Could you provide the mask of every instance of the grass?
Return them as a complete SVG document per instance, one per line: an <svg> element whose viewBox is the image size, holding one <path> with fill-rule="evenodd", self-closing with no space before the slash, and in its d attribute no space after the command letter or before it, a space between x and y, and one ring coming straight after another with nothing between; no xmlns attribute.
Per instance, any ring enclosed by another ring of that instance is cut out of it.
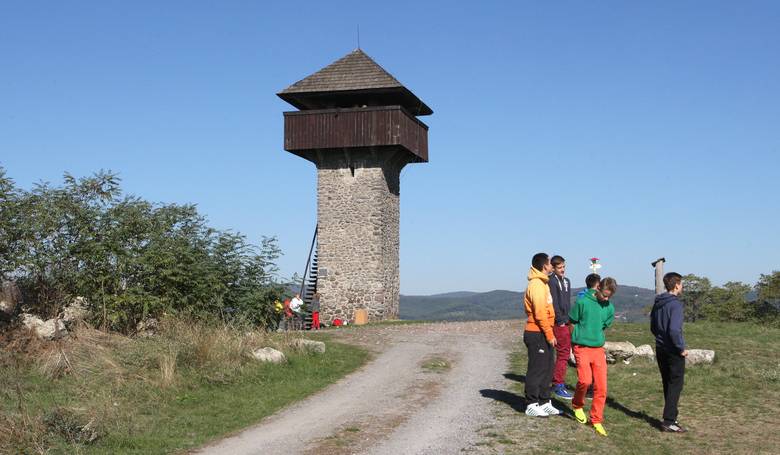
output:
<svg viewBox="0 0 780 455"><path fill-rule="evenodd" d="M446 371L450 369L451 365L450 361L444 358L435 356L425 359L421 364L421 368L425 371L431 373L441 373Z"/></svg>
<svg viewBox="0 0 780 455"><path fill-rule="evenodd" d="M680 403L680 422L690 431L684 435L661 433L657 428L663 405L660 375L654 360L635 359L628 365L620 363L608 367L608 393L604 424L610 435L606 438L596 435L590 426L577 423L573 418L550 418L533 425L521 424L529 418L521 413L523 391L527 360L525 347L520 343L511 357L511 370L506 377L516 380L509 393L503 393L501 400L515 408L509 414L508 428L527 428L523 433L511 432L500 439L520 442L535 440L534 453L633 453L656 454L697 453L777 453L780 441L780 382L780 329L740 323L697 323L685 325L685 336L690 348L712 349L716 351L715 364L688 367ZM617 324L606 333L609 341L630 341L636 345L654 343L646 324L625 324ZM576 369L569 368L567 382L572 388L576 382ZM556 406L570 414L570 402L554 402Z"/></svg>
<svg viewBox="0 0 780 455"><path fill-rule="evenodd" d="M369 353L359 348L328 341L326 354L310 354L291 347L295 334L267 334L238 327L193 325L183 321L169 321L156 338L132 339L81 327L71 340L58 343L44 343L31 338L6 342L0 358L0 453L102 454L107 453L138 454L160 454L186 450L249 426L266 416L329 385L366 362ZM271 346L286 352L288 362L281 364L265 364L254 361L247 355L254 347Z"/></svg>

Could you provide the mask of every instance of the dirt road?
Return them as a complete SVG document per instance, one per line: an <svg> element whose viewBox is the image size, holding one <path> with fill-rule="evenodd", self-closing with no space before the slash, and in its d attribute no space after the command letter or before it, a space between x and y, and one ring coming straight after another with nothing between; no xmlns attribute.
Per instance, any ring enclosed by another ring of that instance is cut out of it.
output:
<svg viewBox="0 0 780 455"><path fill-rule="evenodd" d="M508 407L490 396L509 390L510 380L505 378L509 348L520 339L522 324L518 321L478 321L478 322L395 325L342 330L335 332L337 339L365 346L377 354L369 364L325 390L264 420L254 427L201 449L203 454L401 454L493 453L492 449L480 444L480 430L489 427L496 417L496 406Z"/></svg>

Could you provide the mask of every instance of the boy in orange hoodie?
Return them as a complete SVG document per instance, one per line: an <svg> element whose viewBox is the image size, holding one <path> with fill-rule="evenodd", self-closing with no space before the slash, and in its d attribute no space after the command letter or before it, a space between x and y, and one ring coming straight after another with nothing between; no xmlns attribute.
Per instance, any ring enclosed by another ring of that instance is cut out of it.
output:
<svg viewBox="0 0 780 455"><path fill-rule="evenodd" d="M552 406L550 386L554 368L556 339L553 332L555 317L552 297L548 286L549 274L553 271L549 256L544 253L538 253L532 257L532 266L528 275L528 285L524 297L524 307L528 318L523 337L524 343L528 350L528 362L525 385L526 415L537 417L544 417L561 414L561 411Z"/></svg>

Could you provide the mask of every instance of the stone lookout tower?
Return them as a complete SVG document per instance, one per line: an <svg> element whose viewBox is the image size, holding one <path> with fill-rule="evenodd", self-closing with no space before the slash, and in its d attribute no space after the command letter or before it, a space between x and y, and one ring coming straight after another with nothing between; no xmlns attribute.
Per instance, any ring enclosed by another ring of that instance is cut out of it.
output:
<svg viewBox="0 0 780 455"><path fill-rule="evenodd" d="M311 269L316 278L309 280L309 294L314 287L320 295L322 321L329 321L334 318L351 319L356 309L365 309L372 320L398 318L399 294L399 214L400 172L406 164L428 162L427 126L415 117L433 114L431 109L361 50L357 49L317 72L295 83L277 95L300 111L284 112L284 149L315 164L318 172L317 195L316 269Z"/></svg>

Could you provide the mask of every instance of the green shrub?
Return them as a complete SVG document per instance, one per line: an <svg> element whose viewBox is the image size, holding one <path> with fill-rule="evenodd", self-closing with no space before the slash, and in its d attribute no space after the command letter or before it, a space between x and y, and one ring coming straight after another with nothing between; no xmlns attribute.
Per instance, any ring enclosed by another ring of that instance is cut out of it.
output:
<svg viewBox="0 0 780 455"><path fill-rule="evenodd" d="M0 167L0 278L14 280L20 285L27 304L43 317L51 317L61 310L63 304L78 296L84 296L90 304L95 325L125 332L132 331L140 320L170 314L184 313L201 317L238 318L266 326L274 317L272 302L281 296L283 288L274 279L277 270L274 262L280 254L275 238L264 238L260 246L251 245L243 234L212 229L194 205L154 204L132 196L122 196L117 174L102 171L90 177L78 179L66 174L63 187L56 187L46 183L37 184L31 191L19 190Z"/></svg>

